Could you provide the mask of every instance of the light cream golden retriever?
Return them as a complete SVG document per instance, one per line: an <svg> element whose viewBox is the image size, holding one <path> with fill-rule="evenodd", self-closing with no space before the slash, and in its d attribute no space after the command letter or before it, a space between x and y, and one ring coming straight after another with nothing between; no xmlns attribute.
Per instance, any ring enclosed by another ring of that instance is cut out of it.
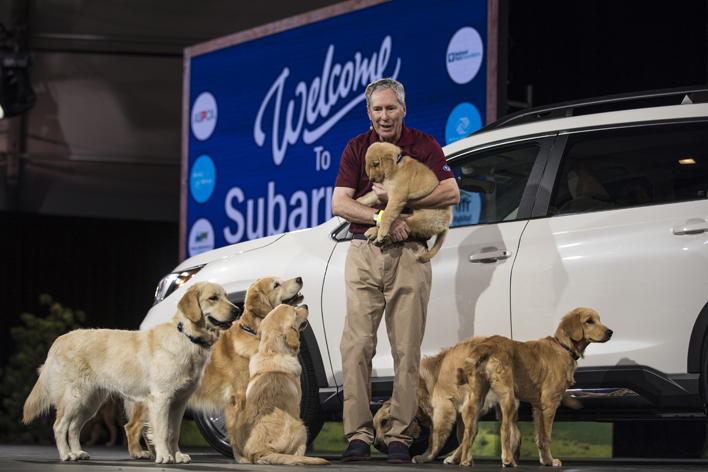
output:
<svg viewBox="0 0 708 472"><path fill-rule="evenodd" d="M259 350L250 360L250 378L245 398L237 398L237 402L245 404L240 413L235 434L234 449L237 462L265 464L312 465L330 465L327 460L305 456L307 432L300 416L301 386L300 382L301 368L297 357L300 346L299 333L306 325L308 310L306 305L295 307L280 304L261 322L261 338Z"/></svg>
<svg viewBox="0 0 708 472"><path fill-rule="evenodd" d="M214 347L210 362L207 366L203 375L201 385L191 397L188 404L190 410L204 412L211 414L224 414L226 431L230 442L234 443L232 435L240 405L233 402L230 398L245 395L249 379L249 363L252 356L257 352L261 336L260 326L263 320L275 307L281 304L298 305L305 299L300 292L304 283L300 277L284 280L278 277L269 276L257 279L249 287L245 297L243 314L230 330L225 331ZM141 405L136 405L132 410L126 429L131 457L138 459L149 459L155 451L144 451L139 443L148 419L146 409Z"/></svg>
<svg viewBox="0 0 708 472"><path fill-rule="evenodd" d="M189 398L198 387L206 365L222 330L227 329L239 314L239 309L229 302L223 288L218 284L203 282L189 288L178 303L178 308L171 322L163 323L145 331L99 330L77 330L59 337L51 347L44 365L40 369L40 375L24 406L24 423L28 423L54 406L57 410L54 432L60 457L63 461L88 459L89 455L80 448L79 435L82 427L93 416L110 395L120 396L130 401L142 402L146 406L153 433L157 463L190 462L190 458L180 452L178 445L180 424Z"/></svg>
<svg viewBox="0 0 708 472"><path fill-rule="evenodd" d="M390 243L388 236L391 224L400 214L409 200L418 199L430 194L439 183L434 173L424 164L408 156L401 156L401 148L389 143L374 143L367 149L365 170L371 182L383 184L388 196L388 201L382 215L380 227L372 227L364 234L371 240L376 240L376 244L381 245ZM435 256L444 242L453 216L452 206L442 209L418 209L405 221L411 230L411 236L426 240L436 234L436 239L432 248L426 253L418 256L418 260L425 263ZM372 191L356 200L366 206L373 206L379 202L376 194Z"/></svg>
<svg viewBox="0 0 708 472"><path fill-rule="evenodd" d="M492 395L499 404L502 413L501 436L503 466L517 466L520 435L518 428L515 402L519 400L530 403L533 407L536 436L540 462L545 466L562 466L561 461L551 456L550 446L552 426L556 410L566 394L566 389L573 384L578 359L583 357L588 344L596 342L603 343L610 339L613 332L601 323L597 312L588 308L577 308L563 317L554 335L537 341L520 342L499 336L490 337L475 345L464 365L459 371L459 382L469 384L469 395L462 413L465 431L459 450L461 454L460 465L472 465L471 447L477 432L477 425L484 403Z"/></svg>

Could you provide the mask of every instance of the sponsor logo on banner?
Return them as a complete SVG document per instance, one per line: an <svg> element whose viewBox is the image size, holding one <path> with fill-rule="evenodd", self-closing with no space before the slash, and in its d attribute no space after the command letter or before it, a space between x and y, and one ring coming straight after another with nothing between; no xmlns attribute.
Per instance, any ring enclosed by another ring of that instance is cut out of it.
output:
<svg viewBox="0 0 708 472"><path fill-rule="evenodd" d="M472 103L464 102L455 107L448 117L445 129L445 144L450 144L466 137L470 134L482 127L482 119L479 111Z"/></svg>
<svg viewBox="0 0 708 472"><path fill-rule="evenodd" d="M192 196L197 203L204 203L209 200L214 190L216 182L216 172L213 160L207 155L200 155L194 163L190 175L190 191Z"/></svg>
<svg viewBox="0 0 708 472"><path fill-rule="evenodd" d="M483 57L483 41L477 30L471 27L463 27L454 34L448 45L446 60L448 74L453 81L458 84L465 84L470 82L477 74L481 66Z"/></svg>
<svg viewBox="0 0 708 472"><path fill-rule="evenodd" d="M215 246L214 239L214 231L211 223L205 218L200 218L193 224L189 234L188 242L189 256L190 257L212 250Z"/></svg>
<svg viewBox="0 0 708 472"><path fill-rule="evenodd" d="M190 121L192 132L196 139L203 141L208 139L212 134L216 126L218 114L216 101L213 95L208 92L202 92L197 98L192 106L191 117Z"/></svg>

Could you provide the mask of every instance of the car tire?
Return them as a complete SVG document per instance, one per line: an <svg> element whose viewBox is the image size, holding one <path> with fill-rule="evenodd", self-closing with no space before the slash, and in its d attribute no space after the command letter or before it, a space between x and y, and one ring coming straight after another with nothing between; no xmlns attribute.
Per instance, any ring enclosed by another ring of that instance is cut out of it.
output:
<svg viewBox="0 0 708 472"><path fill-rule="evenodd" d="M410 454L412 457L423 454L427 450L429 443L429 438L430 432L428 428L421 426L420 436L414 439L409 449ZM452 430L445 443L436 457L442 457L447 455L459 446L456 433L457 426L454 424Z"/></svg>
<svg viewBox="0 0 708 472"><path fill-rule="evenodd" d="M319 402L319 389L311 356L305 342L302 339L298 358L302 371L300 379L301 383L302 395L300 407L300 416L305 424L308 433L307 440L308 445L312 443L323 427L326 418ZM233 457L232 448L226 436L225 425L223 416L214 416L203 413L194 412L192 415L200 432L210 446L223 455Z"/></svg>

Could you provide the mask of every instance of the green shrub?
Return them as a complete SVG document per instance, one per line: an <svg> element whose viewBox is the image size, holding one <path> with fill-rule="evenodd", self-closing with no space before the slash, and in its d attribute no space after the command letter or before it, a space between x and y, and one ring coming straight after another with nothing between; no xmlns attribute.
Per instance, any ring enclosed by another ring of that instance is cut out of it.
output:
<svg viewBox="0 0 708 472"><path fill-rule="evenodd" d="M66 307L55 301L50 295L42 294L39 298L41 309L46 312L41 316L25 313L20 315L21 326L11 328L11 335L15 342L15 349L6 366L0 370L0 396L3 400L0 406L0 443L49 444L54 442L52 427L53 421L51 417L36 418L28 427L21 423L24 404L38 377L37 370L44 362L49 349L56 338L72 330L81 328L86 318L84 312Z"/></svg>

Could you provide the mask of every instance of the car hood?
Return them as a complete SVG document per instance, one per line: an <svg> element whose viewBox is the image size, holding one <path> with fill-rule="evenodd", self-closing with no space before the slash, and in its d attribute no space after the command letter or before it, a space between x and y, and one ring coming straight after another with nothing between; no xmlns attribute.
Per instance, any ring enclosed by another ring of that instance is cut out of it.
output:
<svg viewBox="0 0 708 472"><path fill-rule="evenodd" d="M234 244L202 253L187 259L173 270L176 272L193 267L206 264L228 257L245 252L261 248L269 245L288 234L288 233L280 234Z"/></svg>

